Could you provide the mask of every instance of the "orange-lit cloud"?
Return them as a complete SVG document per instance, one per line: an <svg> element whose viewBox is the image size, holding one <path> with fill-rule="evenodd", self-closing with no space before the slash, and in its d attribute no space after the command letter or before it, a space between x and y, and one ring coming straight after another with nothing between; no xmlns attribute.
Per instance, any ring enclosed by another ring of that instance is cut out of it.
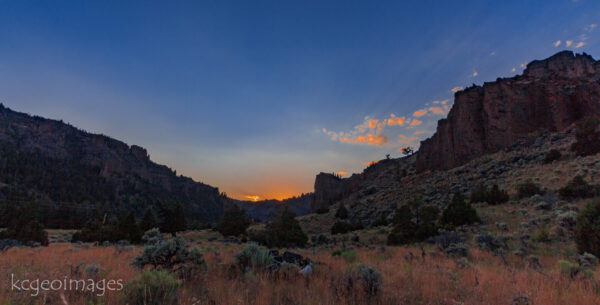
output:
<svg viewBox="0 0 600 305"><path fill-rule="evenodd" d="M372 166L370 165L376 164L380 161L377 160L373 160L375 161L365 161L364 160L363 165L368 166Z"/></svg>
<svg viewBox="0 0 600 305"><path fill-rule="evenodd" d="M415 119L411 121L410 125L412 126L416 126L422 124L422 121L417 119Z"/></svg>
<svg viewBox="0 0 600 305"><path fill-rule="evenodd" d="M427 115L427 110L425 109L420 109L422 110L418 110L413 113L413 116L416 117L420 117L425 115L426 113Z"/></svg>
<svg viewBox="0 0 600 305"><path fill-rule="evenodd" d="M387 125L392 126L398 125L399 126L403 126L405 123L405 117L397 117L393 114L392 113L389 119L387 119Z"/></svg>
<svg viewBox="0 0 600 305"><path fill-rule="evenodd" d="M453 88L450 90L454 93L455 93L464 89L463 87L459 86Z"/></svg>
<svg viewBox="0 0 600 305"><path fill-rule="evenodd" d="M375 135L371 133L367 133L366 135L361 135L354 137L347 137L347 136L340 138L340 141L348 143L359 144L363 144L380 146L387 143L388 143L388 138L384 135Z"/></svg>
<svg viewBox="0 0 600 305"><path fill-rule="evenodd" d="M426 131L421 130L419 131L417 131L413 134L417 135L422 134Z"/></svg>
<svg viewBox="0 0 600 305"><path fill-rule="evenodd" d="M244 197L249 200L252 200L250 201L256 202L260 200L260 196L256 195L245 195Z"/></svg>
<svg viewBox="0 0 600 305"><path fill-rule="evenodd" d="M375 129L377 126L379 120L375 119L372 119L368 121L369 130L370 129Z"/></svg>
<svg viewBox="0 0 600 305"><path fill-rule="evenodd" d="M336 174L342 176L347 175L348 173L348 172L344 170L339 170L341 171L337 171Z"/></svg>
<svg viewBox="0 0 600 305"><path fill-rule="evenodd" d="M443 115L445 113L443 109L439 107L431 107L430 106L429 111L435 114Z"/></svg>
<svg viewBox="0 0 600 305"><path fill-rule="evenodd" d="M573 47L576 48L580 48L584 46L585 46L585 42L579 42L578 44Z"/></svg>

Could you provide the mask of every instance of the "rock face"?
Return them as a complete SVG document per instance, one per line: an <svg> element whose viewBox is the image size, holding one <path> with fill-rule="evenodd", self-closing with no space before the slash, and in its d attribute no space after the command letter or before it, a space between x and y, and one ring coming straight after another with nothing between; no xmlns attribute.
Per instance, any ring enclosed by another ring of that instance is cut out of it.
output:
<svg viewBox="0 0 600 305"><path fill-rule="evenodd" d="M456 93L454 105L447 118L439 121L435 134L430 138L422 142L417 156L416 165L417 171L449 169L465 163L475 157L483 154L496 152L515 143L521 137L538 130L561 131L582 117L589 115L600 115L600 62L585 54L574 54L570 51L563 51L547 59L529 63L523 74L512 78L499 79L494 82L486 83L482 86L474 86Z"/></svg>
<svg viewBox="0 0 600 305"><path fill-rule="evenodd" d="M325 173L321 172L316 176L314 189L315 191L314 195L314 199L311 205L311 211L315 211L320 208L329 206L331 203L340 198L344 191L344 184L343 180L339 177L329 173Z"/></svg>
<svg viewBox="0 0 600 305"><path fill-rule="evenodd" d="M109 205L108 211L127 210L142 213L146 207L160 200L167 204L178 202L182 203L190 219L202 221L216 221L223 212L223 198L220 194L218 188L194 181L190 178L179 176L169 168L151 161L145 148L134 145L130 146L122 142L103 135L93 134L78 129L61 121L52 120L13 111L0 104L0 162L0 182L10 185L18 185L36 193L38 197L47 198L57 204L66 202ZM13 157L12 164L6 164L9 157ZM80 197L76 190L84 190Z"/></svg>

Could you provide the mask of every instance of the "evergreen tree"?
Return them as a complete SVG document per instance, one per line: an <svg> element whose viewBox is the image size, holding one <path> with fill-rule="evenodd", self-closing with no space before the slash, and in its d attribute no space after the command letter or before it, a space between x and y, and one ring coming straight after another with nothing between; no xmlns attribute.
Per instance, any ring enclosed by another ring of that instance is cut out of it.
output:
<svg viewBox="0 0 600 305"><path fill-rule="evenodd" d="M303 247L309 239L303 231L299 223L295 218L296 215L286 207L284 211L277 218L267 225L266 236L267 246L272 247L292 247L294 246Z"/></svg>
<svg viewBox="0 0 600 305"><path fill-rule="evenodd" d="M165 206L159 201L157 205L159 212L159 216L160 220L159 227L162 232L169 233L175 236L177 232L186 230L187 229L184 209L180 202L176 203L172 209L170 209Z"/></svg>
<svg viewBox="0 0 600 305"><path fill-rule="evenodd" d="M138 243L141 241L142 233L137 223L134 213L130 212L127 216L121 219L119 223L119 239L124 239L129 241L133 243Z"/></svg>
<svg viewBox="0 0 600 305"><path fill-rule="evenodd" d="M250 224L250 220L244 210L240 208L235 204L231 204L226 210L217 226L217 230L224 236L239 236L245 234L247 229Z"/></svg>
<svg viewBox="0 0 600 305"><path fill-rule="evenodd" d="M407 205L402 205L400 208L396 209L393 219L393 224L394 226L391 233L388 236L387 244L392 245L400 245L410 243L415 240L415 235L417 228L416 224L412 220L412 213L410 207Z"/></svg>
<svg viewBox="0 0 600 305"><path fill-rule="evenodd" d="M10 214L7 225L6 230L0 238L6 238L18 240L24 242L30 242L28 241L38 242L44 246L48 246L48 235L43 226L37 219L38 209L37 202L31 201L18 206L14 205L10 210Z"/></svg>
<svg viewBox="0 0 600 305"><path fill-rule="evenodd" d="M156 218L151 208L147 208L141 220L140 226L141 230L145 232L156 227L157 227L157 223Z"/></svg>

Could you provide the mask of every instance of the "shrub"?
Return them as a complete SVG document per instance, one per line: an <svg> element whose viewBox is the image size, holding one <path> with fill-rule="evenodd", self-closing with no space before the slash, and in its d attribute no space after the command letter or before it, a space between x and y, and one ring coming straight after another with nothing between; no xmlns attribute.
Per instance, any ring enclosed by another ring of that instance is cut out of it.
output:
<svg viewBox="0 0 600 305"><path fill-rule="evenodd" d="M239 236L245 234L247 229L250 224L250 220L244 210L240 208L235 204L231 204L225 211L217 227L217 231L221 233L224 236Z"/></svg>
<svg viewBox="0 0 600 305"><path fill-rule="evenodd" d="M541 227L537 233L532 237L532 240L536 242L548 243L552 241L549 232L546 227Z"/></svg>
<svg viewBox="0 0 600 305"><path fill-rule="evenodd" d="M346 219L348 216L348 212L344 204L342 203L340 203L340 205L335 215L335 217L339 218L340 219Z"/></svg>
<svg viewBox="0 0 600 305"><path fill-rule="evenodd" d="M578 215L574 233L574 238L580 253L589 252L597 257L600 256L600 199L596 199L587 204L586 206Z"/></svg>
<svg viewBox="0 0 600 305"><path fill-rule="evenodd" d="M351 224L347 222L342 221L338 221L336 222L335 222L331 229L331 234L335 235L336 234L343 234L357 230L359 230L361 226Z"/></svg>
<svg viewBox="0 0 600 305"><path fill-rule="evenodd" d="M125 287L123 296L125 303L132 305L173 305L178 304L177 290L181 286L181 282L165 271L147 270L141 273L132 281L128 283Z"/></svg>
<svg viewBox="0 0 600 305"><path fill-rule="evenodd" d="M453 196L452 200L446 207L442 213L440 223L444 226L451 229L461 225L472 224L476 222L480 222L480 219L475 209L470 204L466 202L464 197L461 192L456 192Z"/></svg>
<svg viewBox="0 0 600 305"><path fill-rule="evenodd" d="M543 195L543 192L539 186L539 185L528 179L524 182L517 185L518 198L520 199L527 198L531 197L537 194L542 195Z"/></svg>
<svg viewBox="0 0 600 305"><path fill-rule="evenodd" d="M329 212L329 208L327 206L323 206L319 208L315 211L318 214L325 214Z"/></svg>
<svg viewBox="0 0 600 305"><path fill-rule="evenodd" d="M87 222L83 228L72 236L72 242L82 241L83 242L92 242L96 241L100 242L104 241L115 242L122 240L126 240L132 243L139 243L141 240L142 232L136 221L134 214L131 212L125 217L118 219L112 219L102 223L100 220L92 220Z"/></svg>
<svg viewBox="0 0 600 305"><path fill-rule="evenodd" d="M573 151L578 155L583 156L592 155L600 152L600 131L598 131L598 127L599 123L598 119L594 117L587 117L577 123L576 128L576 142L572 144L571 149Z"/></svg>
<svg viewBox="0 0 600 305"><path fill-rule="evenodd" d="M342 259L349 263L354 263L352 262L358 261L359 258L357 253L355 251L351 250L345 250L343 251L342 251L340 255L341 255Z"/></svg>
<svg viewBox="0 0 600 305"><path fill-rule="evenodd" d="M235 256L235 260L238 267L243 271L249 268L256 270L261 270L272 263L274 262L273 258L266 249L256 244L252 243L246 247Z"/></svg>
<svg viewBox="0 0 600 305"><path fill-rule="evenodd" d="M587 183L581 175L577 175L563 187L564 188L559 189L559 193L560 197L565 199L582 198L586 198L593 197L596 193L596 187L593 186Z"/></svg>
<svg viewBox="0 0 600 305"><path fill-rule="evenodd" d="M545 154L543 162L544 164L548 164L554 162L552 161L560 160L560 159L562 156L562 154L556 149L552 149L547 153Z"/></svg>
<svg viewBox="0 0 600 305"><path fill-rule="evenodd" d="M587 268L577 265L565 260L561 260L560 262L559 260L559 266L560 270L563 275L568 276L573 279L579 276L581 276L585 278L591 278L594 276L592 271Z"/></svg>
<svg viewBox="0 0 600 305"><path fill-rule="evenodd" d="M481 202L485 202L487 197L487 189L483 184L479 184L476 188L472 190L469 197L469 201L472 203Z"/></svg>
<svg viewBox="0 0 600 305"><path fill-rule="evenodd" d="M498 185L494 184L492 188L488 191L487 196L486 202L489 204L494 205L504 203L508 201L509 199L508 193L504 190L499 189Z"/></svg>
<svg viewBox="0 0 600 305"><path fill-rule="evenodd" d="M470 197L470 203L482 202L486 202L492 205L504 203L508 201L509 199L508 193L504 190L499 189L498 185L494 184L492 188L488 190L482 183L475 189L471 192Z"/></svg>
<svg viewBox="0 0 600 305"><path fill-rule="evenodd" d="M386 217L383 215L381 215L375 219L371 225L373 227L383 226L387 226L388 225L388 221Z"/></svg>
<svg viewBox="0 0 600 305"><path fill-rule="evenodd" d="M148 238L148 234L146 234L144 239L150 239L152 243L145 246L143 252L135 258L132 264L141 269L150 265L153 269L164 270L177 273L180 278L188 279L202 271L206 270L206 263L202 253L196 248L189 250L184 240L179 237L175 237L167 239L152 237ZM155 231L148 231L153 233L157 231Z"/></svg>
<svg viewBox="0 0 600 305"><path fill-rule="evenodd" d="M355 287L361 288L367 297L375 297L379 292L382 285L382 277L380 272L373 268L362 264L348 268L341 274L340 282L336 286L337 289L344 288L348 297L357 297L353 295Z"/></svg>

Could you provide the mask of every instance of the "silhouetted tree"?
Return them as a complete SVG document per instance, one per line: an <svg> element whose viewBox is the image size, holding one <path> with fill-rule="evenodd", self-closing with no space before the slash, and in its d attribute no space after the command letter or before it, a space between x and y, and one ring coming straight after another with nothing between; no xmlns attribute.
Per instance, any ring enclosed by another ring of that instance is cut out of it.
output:
<svg viewBox="0 0 600 305"><path fill-rule="evenodd" d="M157 227L157 223L156 218L151 208L147 208L144 215L143 216L140 223L140 227L144 232L154 228Z"/></svg>
<svg viewBox="0 0 600 305"><path fill-rule="evenodd" d="M250 220L245 211L237 206L236 204L231 204L225 211L217 227L217 231L219 231L222 235L227 236L239 236L245 234L247 229L250 224Z"/></svg>
<svg viewBox="0 0 600 305"><path fill-rule="evenodd" d="M476 222L480 222L480 219L475 209L470 204L466 202L464 197L462 193L456 192L453 197L450 203L446 207L443 212L440 220L441 224L449 229L453 229L458 226L467 224L471 224Z"/></svg>
<svg viewBox="0 0 600 305"><path fill-rule="evenodd" d="M292 247L294 246L303 247L309 239L303 231L299 223L295 218L296 215L286 207L284 211L277 218L267 225L266 232L266 244L270 247Z"/></svg>
<svg viewBox="0 0 600 305"><path fill-rule="evenodd" d="M348 216L348 212L343 203L340 203L340 205L335 215L335 217L339 218L340 219L346 219Z"/></svg>

